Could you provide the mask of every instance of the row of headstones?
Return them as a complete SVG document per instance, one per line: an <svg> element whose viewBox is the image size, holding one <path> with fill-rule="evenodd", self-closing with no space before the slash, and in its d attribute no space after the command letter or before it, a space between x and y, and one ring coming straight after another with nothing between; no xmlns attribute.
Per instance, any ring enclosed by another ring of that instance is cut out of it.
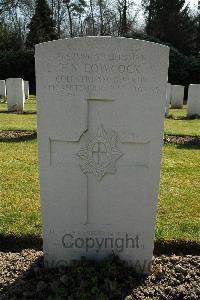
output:
<svg viewBox="0 0 200 300"><path fill-rule="evenodd" d="M9 111L18 111L22 112L24 110L24 106L25 100L29 98L29 82L24 80L20 78L9 78L5 80L0 80L0 97L3 97L7 99L8 112Z"/></svg>
<svg viewBox="0 0 200 300"><path fill-rule="evenodd" d="M183 107L184 93L184 86L176 85L172 85L169 83L167 84L166 93L166 117L167 115L168 117L170 104L171 104L171 108L178 109L182 108ZM200 84L193 84L189 85L188 93L187 110L187 116L190 117L195 115L196 116L200 116Z"/></svg>

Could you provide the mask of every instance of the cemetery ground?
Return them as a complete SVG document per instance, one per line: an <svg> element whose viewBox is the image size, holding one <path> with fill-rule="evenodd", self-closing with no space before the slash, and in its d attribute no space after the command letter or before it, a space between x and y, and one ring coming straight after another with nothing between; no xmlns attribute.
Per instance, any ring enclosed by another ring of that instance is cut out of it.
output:
<svg viewBox="0 0 200 300"><path fill-rule="evenodd" d="M55 273L44 276L41 265L41 235L41 218L40 214L36 124L36 97L31 95L25 104L25 110L23 114L15 113L7 113L6 103L0 102L0 167L1 173L0 238L0 268L3 273L2 279L0 279L0 291L2 288L2 294L12 293L8 296L0 299L48 299L49 294L54 299L122 299L122 294L127 294L126 289L136 287L129 299L180 299L200 299L199 283L200 275L198 268L198 249L200 234L199 214L200 210L199 198L200 192L200 118L186 119L186 106L182 109L170 109L170 115L165 120L165 142L163 148L160 189L156 228L155 256L153 267L153 273L142 283L132 275L130 270L119 262L111 262L113 271L117 274L113 281L113 274L110 270L110 265L104 263L99 267L84 262L70 271L70 275L78 285L79 271L83 272L87 269L92 275L87 277L87 284L78 289L70 281L70 289L66 283L66 274ZM26 276L14 283L23 270L27 270L38 257L39 259L33 271L29 269L29 276L35 279L26 283ZM103 281L101 271L109 282L103 284L100 289L97 283L97 279ZM92 286L95 287L92 293L91 292ZM31 247L32 250L23 250ZM52 285L47 285L50 280ZM72 294L71 298L66 297ZM121 283L126 281L126 285ZM56 297L55 289L58 293Z"/></svg>

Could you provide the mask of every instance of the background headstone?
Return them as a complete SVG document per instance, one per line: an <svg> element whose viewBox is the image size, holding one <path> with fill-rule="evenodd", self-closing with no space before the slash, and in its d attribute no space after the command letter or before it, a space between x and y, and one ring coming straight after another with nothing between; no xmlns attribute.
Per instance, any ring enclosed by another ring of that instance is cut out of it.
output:
<svg viewBox="0 0 200 300"><path fill-rule="evenodd" d="M183 107L184 91L184 86L176 85L172 85L171 88L171 108L181 108Z"/></svg>
<svg viewBox="0 0 200 300"><path fill-rule="evenodd" d="M28 81L24 81L24 85L25 97L27 100L29 97L29 82Z"/></svg>
<svg viewBox="0 0 200 300"><path fill-rule="evenodd" d="M154 243L154 231L159 184L165 102L160 100L165 98L168 67L168 47L152 43L130 39L103 37L90 37L60 40L36 45L36 80L38 107L38 129L41 199L43 226L43 236L45 260L49 267L54 267L60 263L70 263L74 259L80 259L82 255L87 258L102 259L113 252L130 263L141 272L147 272L151 263Z"/></svg>
<svg viewBox="0 0 200 300"><path fill-rule="evenodd" d="M7 99L8 111L17 111L22 112L24 108L25 97L24 90L24 83L23 79L19 78L10 78L6 80L7 95Z"/></svg>
<svg viewBox="0 0 200 300"><path fill-rule="evenodd" d="M0 80L0 97L6 97L6 85L5 80Z"/></svg>
<svg viewBox="0 0 200 300"><path fill-rule="evenodd" d="M168 116L169 114L169 108L171 100L171 84L169 83L167 83L166 92L166 103L165 116Z"/></svg>
<svg viewBox="0 0 200 300"><path fill-rule="evenodd" d="M200 116L200 84L190 84L189 86L188 97L188 101L187 103L188 107L187 114L189 117L196 115L196 116Z"/></svg>

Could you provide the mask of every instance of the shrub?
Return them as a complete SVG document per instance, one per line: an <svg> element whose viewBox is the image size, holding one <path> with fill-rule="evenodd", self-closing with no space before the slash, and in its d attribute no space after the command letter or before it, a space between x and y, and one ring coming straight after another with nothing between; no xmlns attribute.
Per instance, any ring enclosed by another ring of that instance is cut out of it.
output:
<svg viewBox="0 0 200 300"><path fill-rule="evenodd" d="M7 52L0 52L0 78L1 80L9 78L22 78L29 81L30 89L31 92L35 92L35 68L34 55L34 51L9 51Z"/></svg>

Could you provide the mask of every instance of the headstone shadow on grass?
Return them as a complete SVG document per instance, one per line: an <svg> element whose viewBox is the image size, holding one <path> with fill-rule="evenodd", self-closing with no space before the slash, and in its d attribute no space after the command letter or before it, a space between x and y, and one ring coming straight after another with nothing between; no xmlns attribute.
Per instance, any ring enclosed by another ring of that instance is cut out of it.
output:
<svg viewBox="0 0 200 300"><path fill-rule="evenodd" d="M159 239L154 242L154 255L170 254L179 254L181 253L187 255L200 255L199 244L199 243L194 241L176 240L169 240ZM40 251L42 251L42 238L38 236L20 236L0 234L0 252L17 252L21 251L25 249L34 249Z"/></svg>
<svg viewBox="0 0 200 300"><path fill-rule="evenodd" d="M178 145L177 146L178 149L193 150L200 150L200 144L192 144L189 142L184 144Z"/></svg>
<svg viewBox="0 0 200 300"><path fill-rule="evenodd" d="M200 116L196 115L188 116L176 116L172 114L171 114L166 117L167 119L180 120L189 120L187 121L191 120L200 119Z"/></svg>
<svg viewBox="0 0 200 300"><path fill-rule="evenodd" d="M9 114L9 115L13 114L17 115L15 114L22 115L35 115L38 113L35 111L29 111L19 112L15 112L4 110L1 111L0 109L0 114Z"/></svg>

